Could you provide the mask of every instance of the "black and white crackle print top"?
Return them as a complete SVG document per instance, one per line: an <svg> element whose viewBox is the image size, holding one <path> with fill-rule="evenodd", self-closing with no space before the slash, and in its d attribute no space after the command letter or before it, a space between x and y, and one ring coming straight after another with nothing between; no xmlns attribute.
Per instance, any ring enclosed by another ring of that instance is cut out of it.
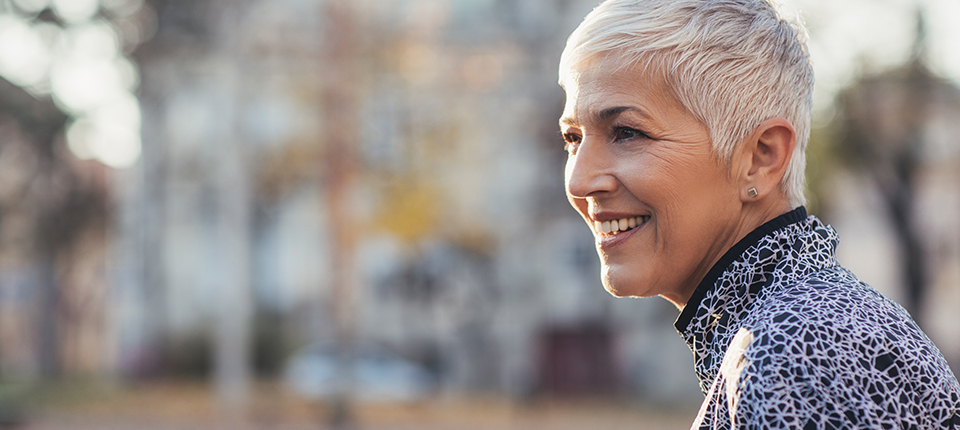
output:
<svg viewBox="0 0 960 430"><path fill-rule="evenodd" d="M682 312L675 325L694 354L696 372L706 398L692 427L701 429L960 429L960 385L942 355L901 306L886 298L838 264L835 253L837 233L800 207L761 226L730 249L705 277Z"/></svg>

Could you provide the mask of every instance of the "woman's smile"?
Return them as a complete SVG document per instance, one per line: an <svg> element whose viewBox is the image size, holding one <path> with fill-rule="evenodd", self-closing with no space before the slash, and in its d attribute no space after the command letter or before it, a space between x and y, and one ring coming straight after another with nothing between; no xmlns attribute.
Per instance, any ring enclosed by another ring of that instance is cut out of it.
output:
<svg viewBox="0 0 960 430"><path fill-rule="evenodd" d="M606 221L594 221L594 230L605 236L610 236L615 235L621 232L625 232L633 229L639 225L641 225L649 219L649 216L632 216Z"/></svg>
<svg viewBox="0 0 960 430"><path fill-rule="evenodd" d="M617 245L624 242L631 237L645 226L650 217L649 215L621 217L610 219L610 216L602 214L594 217L593 228L597 241L597 245L599 249L604 250L612 248ZM604 221L600 221L600 219L608 219Z"/></svg>

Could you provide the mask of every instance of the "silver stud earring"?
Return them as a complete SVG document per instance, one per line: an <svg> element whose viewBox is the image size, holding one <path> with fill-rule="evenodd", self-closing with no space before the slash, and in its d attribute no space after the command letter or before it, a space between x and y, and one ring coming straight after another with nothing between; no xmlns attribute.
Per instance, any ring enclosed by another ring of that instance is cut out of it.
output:
<svg viewBox="0 0 960 430"><path fill-rule="evenodd" d="M747 191L748 196L751 198L753 198L757 196L758 194L757 190L754 188L749 188Z"/></svg>

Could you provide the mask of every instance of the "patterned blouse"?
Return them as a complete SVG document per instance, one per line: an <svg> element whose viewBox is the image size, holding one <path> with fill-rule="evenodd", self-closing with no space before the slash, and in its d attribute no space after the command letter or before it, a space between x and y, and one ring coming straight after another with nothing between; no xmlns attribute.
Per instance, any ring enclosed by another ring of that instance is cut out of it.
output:
<svg viewBox="0 0 960 430"><path fill-rule="evenodd" d="M705 429L960 429L960 385L940 352L901 306L886 298L838 264L835 253L837 233L800 207L761 226L730 249L704 278L674 325L695 355L695 369L706 398L692 428Z"/></svg>

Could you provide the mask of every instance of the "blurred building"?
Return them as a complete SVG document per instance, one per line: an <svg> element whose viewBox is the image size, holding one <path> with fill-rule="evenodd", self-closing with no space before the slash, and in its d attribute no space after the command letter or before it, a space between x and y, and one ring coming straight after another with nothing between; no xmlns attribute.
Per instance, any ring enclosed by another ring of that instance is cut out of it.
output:
<svg viewBox="0 0 960 430"><path fill-rule="evenodd" d="M671 327L676 312L664 301L615 300L600 287L597 260L588 229L566 202L562 186L564 151L556 130L564 96L556 83L556 66L565 38L595 3L591 1L356 1L332 23L329 0L244 1L151 1L157 15L157 35L136 52L142 78L143 156L120 182L122 228L117 250L123 368L142 373L165 362L161 350L181 348L198 335L213 343L225 303L235 303L239 335L268 336L283 356L309 343L337 338L337 312L345 312L356 339L384 344L436 371L445 393L495 392L521 396L535 393L647 395L658 400L698 398L690 355ZM348 153L346 170L329 166L338 151ZM332 198L331 183L347 184L345 194ZM337 281L350 284L350 294L337 293ZM346 213L353 223L333 222Z"/></svg>

